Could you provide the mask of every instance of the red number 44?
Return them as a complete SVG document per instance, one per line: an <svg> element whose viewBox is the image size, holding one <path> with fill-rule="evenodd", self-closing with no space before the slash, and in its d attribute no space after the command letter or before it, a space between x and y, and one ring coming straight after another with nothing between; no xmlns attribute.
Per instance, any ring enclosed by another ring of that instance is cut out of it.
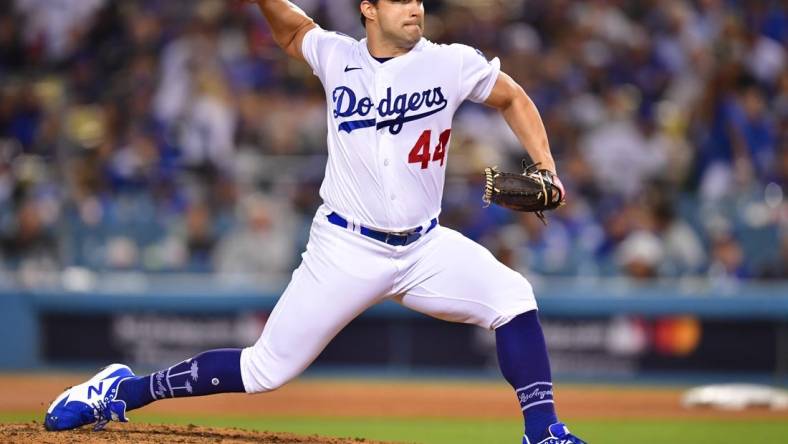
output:
<svg viewBox="0 0 788 444"><path fill-rule="evenodd" d="M451 133L451 129L447 129L440 134L438 146L435 149L434 153L430 154L431 138L432 130L425 130L421 135L412 149L409 154L408 162L411 163L421 164L421 169L427 169L431 161L440 161L440 165L443 166L445 161L446 151L449 141Z"/></svg>

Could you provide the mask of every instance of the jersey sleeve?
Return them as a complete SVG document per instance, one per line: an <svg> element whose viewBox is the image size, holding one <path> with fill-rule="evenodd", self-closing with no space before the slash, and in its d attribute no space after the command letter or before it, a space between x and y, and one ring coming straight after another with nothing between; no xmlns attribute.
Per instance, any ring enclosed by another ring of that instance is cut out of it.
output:
<svg viewBox="0 0 788 444"><path fill-rule="evenodd" d="M500 61L497 57L492 60L487 60L481 52L469 46L458 44L454 45L460 56L461 63L460 86L460 97L479 103L486 101L490 94L497 80L500 70Z"/></svg>
<svg viewBox="0 0 788 444"><path fill-rule="evenodd" d="M318 26L312 29L305 34L302 43L302 52L305 59L312 69L316 76L323 80L328 67L327 66L329 62L340 48L354 42L351 38L334 32L324 30Z"/></svg>

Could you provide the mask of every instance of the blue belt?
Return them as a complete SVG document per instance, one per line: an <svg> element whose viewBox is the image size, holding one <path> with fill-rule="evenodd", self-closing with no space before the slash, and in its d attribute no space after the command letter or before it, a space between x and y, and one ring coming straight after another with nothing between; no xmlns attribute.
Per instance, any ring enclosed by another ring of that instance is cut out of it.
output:
<svg viewBox="0 0 788 444"><path fill-rule="evenodd" d="M416 241L421 237L429 232L436 227L439 219L435 218L430 221L430 224L426 231L422 234L423 227L419 227L408 233L400 234L384 232L371 229L364 227L360 227L360 234L393 246L406 246ZM333 224L345 228L349 228L349 224L346 219L334 212L327 216L328 221Z"/></svg>

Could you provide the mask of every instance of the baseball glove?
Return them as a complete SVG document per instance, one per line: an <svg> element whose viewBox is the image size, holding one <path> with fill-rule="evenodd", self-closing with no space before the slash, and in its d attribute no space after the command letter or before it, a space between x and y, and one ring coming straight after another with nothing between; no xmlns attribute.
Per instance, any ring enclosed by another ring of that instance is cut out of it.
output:
<svg viewBox="0 0 788 444"><path fill-rule="evenodd" d="M563 186L557 176L549 170L543 169L538 169L538 164L527 164L523 161L523 173L514 173L500 172L495 167L485 169L486 182L483 200L488 205L493 203L515 211L532 212L544 223L546 223L544 211L557 208L564 204L565 193Z"/></svg>

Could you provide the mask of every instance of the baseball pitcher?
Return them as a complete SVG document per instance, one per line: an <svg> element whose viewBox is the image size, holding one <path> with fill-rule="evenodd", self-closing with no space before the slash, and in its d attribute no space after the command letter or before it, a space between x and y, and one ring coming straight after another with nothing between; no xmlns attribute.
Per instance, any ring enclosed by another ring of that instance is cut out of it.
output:
<svg viewBox="0 0 788 444"><path fill-rule="evenodd" d="M562 203L564 196L539 113L523 89L501 70L499 59L487 60L478 50L461 44L438 45L423 38L425 13L422 0L362 0L359 5L367 37L360 41L322 29L293 3L285 0L256 0L278 45L291 57L308 64L325 87L328 161L320 193L323 203L315 215L304 257L273 311L257 343L245 349L211 350L147 376L136 377L126 365L112 364L89 380L62 393L48 408L44 423L48 430L66 430L93 423L98 430L111 420L126 421L126 413L161 399L231 392L259 393L275 390L302 373L342 328L368 308L387 299L442 320L472 324L495 331L499 363L504 376L514 389L526 421L522 443L583 444L556 418L549 362L532 287L523 276L500 263L486 249L438 222L450 145L454 113L466 99L498 109L537 167L508 179L496 171L488 171L488 200L506 206L506 188L518 188L518 177L538 184L539 209L550 209Z"/></svg>

